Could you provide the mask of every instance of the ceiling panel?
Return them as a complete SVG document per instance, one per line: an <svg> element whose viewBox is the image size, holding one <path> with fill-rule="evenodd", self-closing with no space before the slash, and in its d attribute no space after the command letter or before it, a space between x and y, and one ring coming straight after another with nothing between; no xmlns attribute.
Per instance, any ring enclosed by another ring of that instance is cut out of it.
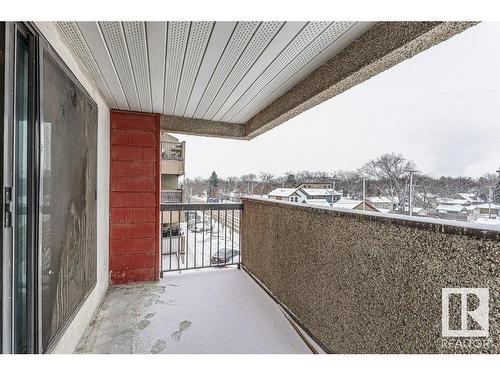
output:
<svg viewBox="0 0 500 375"><path fill-rule="evenodd" d="M100 22L99 26L113 63L115 69L121 84L130 109L136 111L141 111L138 95L131 64L131 60L124 34L122 22Z"/></svg>
<svg viewBox="0 0 500 375"><path fill-rule="evenodd" d="M368 24L346 22L78 22L57 22L59 31L69 47L85 67L106 101L111 108L159 113L184 117L240 123L244 123L309 74L368 28Z"/></svg>
<svg viewBox="0 0 500 375"><path fill-rule="evenodd" d="M59 22L59 29L64 35L69 46L78 59L84 66L87 70L91 78L92 78L104 99L110 106L117 107L117 104L99 68L95 59L79 29L75 22Z"/></svg>
<svg viewBox="0 0 500 375"><path fill-rule="evenodd" d="M165 68L166 45L167 37L167 22L146 22L146 32L148 56L149 67L151 88L152 110L155 113L162 113L163 108L164 96Z"/></svg>
<svg viewBox="0 0 500 375"><path fill-rule="evenodd" d="M271 81L285 69L292 62L303 55L305 49L333 23L328 22L309 22L301 31L286 47L277 57L259 76L246 90L242 97L238 99L226 113L219 113L212 119L226 121L226 119L231 119L243 109L246 103L250 100Z"/></svg>
<svg viewBox="0 0 500 375"><path fill-rule="evenodd" d="M169 22L167 30L166 70L164 100L163 113L171 115L173 114L176 99L180 81L189 34L191 23L189 22Z"/></svg>
<svg viewBox="0 0 500 375"><path fill-rule="evenodd" d="M246 103L241 99L234 108L241 108L238 112L231 117L231 110L226 115L222 117L226 121L232 121L236 122L243 121L244 117L252 116L257 113L251 109L257 107L270 95L277 90L282 94L290 88L286 83L305 66L309 63L328 47L354 24L350 22L335 22L328 27L303 49L292 59L285 59L286 65L277 73L273 72L264 79L265 85L260 87L261 82L251 88L247 91L255 95Z"/></svg>
<svg viewBox="0 0 500 375"><path fill-rule="evenodd" d="M187 106L183 116L190 118L194 116L194 113L216 68L219 61L236 26L237 22L215 22L212 33L196 80Z"/></svg>
<svg viewBox="0 0 500 375"><path fill-rule="evenodd" d="M238 22L232 34L216 67L213 72L209 82L196 109L193 117L199 118L203 118L209 106L214 99L230 73L247 46L253 35L259 26L260 22Z"/></svg>
<svg viewBox="0 0 500 375"><path fill-rule="evenodd" d="M132 68L132 72L141 110L147 112L151 112L152 110L151 88L149 62L147 41L146 38L146 28L144 22L123 22L123 29L125 36L127 49Z"/></svg>
<svg viewBox="0 0 500 375"><path fill-rule="evenodd" d="M262 22L257 29L235 65L225 79L217 94L212 101L203 117L208 118L212 118L234 89L256 61L276 35L284 23L282 22Z"/></svg>
<svg viewBox="0 0 500 375"><path fill-rule="evenodd" d="M184 113L196 79L202 60L204 56L210 35L213 28L213 22L196 22L191 25L190 33L185 55L185 60L183 66L179 87L177 94L174 113L173 114L177 116L182 116Z"/></svg>

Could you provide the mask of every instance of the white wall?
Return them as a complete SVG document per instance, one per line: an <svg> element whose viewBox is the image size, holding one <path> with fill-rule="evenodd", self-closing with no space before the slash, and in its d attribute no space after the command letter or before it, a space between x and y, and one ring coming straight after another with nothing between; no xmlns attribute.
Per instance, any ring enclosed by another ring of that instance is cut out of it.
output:
<svg viewBox="0 0 500 375"><path fill-rule="evenodd" d="M97 283L94 289L79 311L54 349L53 353L72 353L100 304L109 285L108 269L109 259L109 191L110 143L110 112L109 108L91 82L83 72L78 63L68 49L61 40L54 24L50 22L37 22L36 25L47 40L53 47L98 105L98 120L97 183Z"/></svg>

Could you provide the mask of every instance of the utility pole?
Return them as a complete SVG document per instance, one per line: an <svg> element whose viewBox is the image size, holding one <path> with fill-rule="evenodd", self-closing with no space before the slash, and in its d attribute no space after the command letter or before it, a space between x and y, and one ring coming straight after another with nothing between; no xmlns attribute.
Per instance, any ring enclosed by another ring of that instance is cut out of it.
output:
<svg viewBox="0 0 500 375"><path fill-rule="evenodd" d="M409 215L412 216L413 214L413 174L419 172L415 170L411 170L409 171L410 175L410 179L409 194Z"/></svg>
<svg viewBox="0 0 500 375"><path fill-rule="evenodd" d="M364 176L362 177L363 181L363 186L362 190L363 197L362 195L363 203L363 211L365 211L366 207L365 203L366 197L366 177Z"/></svg>
<svg viewBox="0 0 500 375"><path fill-rule="evenodd" d="M492 193L492 187L495 185L489 185L488 188L489 188L488 205L488 216L490 220L491 218L491 211Z"/></svg>
<svg viewBox="0 0 500 375"><path fill-rule="evenodd" d="M336 175L334 174L332 178L332 183L331 198L332 202L331 200L331 206L333 207L334 202L334 198L335 188Z"/></svg>

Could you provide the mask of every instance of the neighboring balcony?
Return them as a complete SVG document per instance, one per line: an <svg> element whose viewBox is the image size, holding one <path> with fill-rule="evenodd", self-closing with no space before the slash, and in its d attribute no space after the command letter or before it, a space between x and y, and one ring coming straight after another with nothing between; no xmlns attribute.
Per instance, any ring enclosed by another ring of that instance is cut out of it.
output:
<svg viewBox="0 0 500 375"><path fill-rule="evenodd" d="M177 189L175 190L162 190L161 193L161 202L162 204L171 203L179 203L183 202L184 197L184 193L182 189Z"/></svg>
<svg viewBox="0 0 500 375"><path fill-rule="evenodd" d="M184 175L185 167L185 142L161 142L161 174L180 175Z"/></svg>

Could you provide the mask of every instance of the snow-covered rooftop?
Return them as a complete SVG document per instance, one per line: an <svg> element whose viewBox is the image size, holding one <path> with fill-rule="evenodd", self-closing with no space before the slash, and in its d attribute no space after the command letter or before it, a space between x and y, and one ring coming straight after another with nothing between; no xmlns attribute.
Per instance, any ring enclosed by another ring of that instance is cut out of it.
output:
<svg viewBox="0 0 500 375"><path fill-rule="evenodd" d="M486 209L490 208L495 210L500 209L500 205L499 204L489 203L484 203L476 206L477 208Z"/></svg>
<svg viewBox="0 0 500 375"><path fill-rule="evenodd" d="M306 199L305 202L307 204L321 206L331 206L331 204L325 199Z"/></svg>
<svg viewBox="0 0 500 375"><path fill-rule="evenodd" d="M301 188L302 191L309 196L321 196L332 195L332 190L330 189L316 188ZM333 191L333 195L340 195L342 194L336 191Z"/></svg>
<svg viewBox="0 0 500 375"><path fill-rule="evenodd" d="M295 188L277 188L267 194L269 196L289 197L290 196L295 192L298 190Z"/></svg>
<svg viewBox="0 0 500 375"><path fill-rule="evenodd" d="M361 200L341 199L340 200L336 202L331 206L333 207L340 208L353 209L362 203L364 202Z"/></svg>
<svg viewBox="0 0 500 375"><path fill-rule="evenodd" d="M366 197L367 200L375 204L376 203L394 203L394 199L392 198L377 196L373 196L371 197Z"/></svg>
<svg viewBox="0 0 500 375"><path fill-rule="evenodd" d="M465 207L461 205L456 205L442 204L438 206L437 205L436 210L439 211L456 212L460 212L464 210Z"/></svg>
<svg viewBox="0 0 500 375"><path fill-rule="evenodd" d="M445 198L441 198L437 200L440 205L466 205L470 203L471 202L465 199L457 199Z"/></svg>

